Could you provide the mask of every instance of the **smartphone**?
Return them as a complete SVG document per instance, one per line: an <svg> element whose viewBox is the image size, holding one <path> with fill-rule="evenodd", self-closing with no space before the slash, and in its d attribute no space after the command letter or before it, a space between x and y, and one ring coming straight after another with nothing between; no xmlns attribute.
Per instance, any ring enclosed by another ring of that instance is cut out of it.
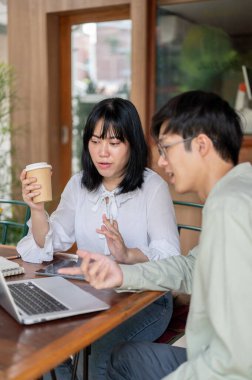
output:
<svg viewBox="0 0 252 380"><path fill-rule="evenodd" d="M80 266L82 260L80 258L76 259L60 259L58 258L48 265L43 268L40 269L35 272L36 275L51 276L60 276L65 278L83 280L85 279L84 275L70 275L60 274L58 273L58 269L68 267L76 267Z"/></svg>

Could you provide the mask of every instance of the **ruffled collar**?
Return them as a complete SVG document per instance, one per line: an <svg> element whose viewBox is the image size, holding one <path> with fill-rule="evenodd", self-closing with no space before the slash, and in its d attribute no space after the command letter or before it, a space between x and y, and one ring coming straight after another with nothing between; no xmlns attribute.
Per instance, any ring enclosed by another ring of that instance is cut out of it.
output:
<svg viewBox="0 0 252 380"><path fill-rule="evenodd" d="M138 189L135 190L127 193L119 194L120 189L118 188L114 189L113 191L109 191L105 189L104 185L101 185L98 190L94 192L90 192L88 195L88 199L94 204L92 208L92 211L96 212L103 203L106 207L106 215L108 219L112 220L116 220L118 215L118 209L120 208L121 204L125 203L126 201L134 197L134 196L138 190Z"/></svg>

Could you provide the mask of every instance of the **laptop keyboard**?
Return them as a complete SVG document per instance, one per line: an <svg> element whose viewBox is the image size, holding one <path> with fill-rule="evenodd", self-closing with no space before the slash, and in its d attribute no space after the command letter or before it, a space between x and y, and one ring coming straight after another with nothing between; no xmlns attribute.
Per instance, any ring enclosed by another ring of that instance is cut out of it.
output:
<svg viewBox="0 0 252 380"><path fill-rule="evenodd" d="M8 286L17 306L29 315L40 314L42 313L55 312L63 310L68 310L68 308L35 285L34 283L30 282L25 282L27 283L9 284Z"/></svg>

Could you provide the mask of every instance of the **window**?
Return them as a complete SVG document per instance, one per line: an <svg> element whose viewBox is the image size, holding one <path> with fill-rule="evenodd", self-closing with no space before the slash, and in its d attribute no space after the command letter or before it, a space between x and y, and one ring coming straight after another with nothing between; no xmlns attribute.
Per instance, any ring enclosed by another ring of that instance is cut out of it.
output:
<svg viewBox="0 0 252 380"><path fill-rule="evenodd" d="M156 107L158 108L170 97L187 90L199 89L216 92L228 101L232 106L236 107L237 94L240 84L244 82L242 70L242 64L252 68L252 29L249 15L252 11L252 2L247 0L236 1L230 0L215 0L192 3L158 6L157 25L158 30L157 37L157 57L156 78L157 82ZM252 133L252 111L251 106L246 98L246 112L242 114L242 119L246 133Z"/></svg>

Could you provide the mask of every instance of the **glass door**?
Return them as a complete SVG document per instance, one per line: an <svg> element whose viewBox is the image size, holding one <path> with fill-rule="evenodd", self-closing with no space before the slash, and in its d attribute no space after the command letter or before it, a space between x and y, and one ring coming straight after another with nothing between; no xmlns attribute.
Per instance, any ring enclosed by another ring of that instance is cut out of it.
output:
<svg viewBox="0 0 252 380"><path fill-rule="evenodd" d="M81 167L80 161L82 148L82 138L84 126L89 113L95 104L105 98L112 97L117 97L130 98L131 84L131 20L120 20L103 22L78 24L71 27L71 88L72 110L72 155L71 166L72 174L80 171Z"/></svg>
<svg viewBox="0 0 252 380"><path fill-rule="evenodd" d="M129 98L131 94L131 79L132 75L131 62L132 30L132 22L129 16L129 7L120 6L107 9L98 9L94 11L86 11L77 15L62 16L60 20L60 120L61 126L60 169L61 190L72 175L81 169L81 158L83 129L88 115L94 105L102 99L115 96Z"/></svg>

